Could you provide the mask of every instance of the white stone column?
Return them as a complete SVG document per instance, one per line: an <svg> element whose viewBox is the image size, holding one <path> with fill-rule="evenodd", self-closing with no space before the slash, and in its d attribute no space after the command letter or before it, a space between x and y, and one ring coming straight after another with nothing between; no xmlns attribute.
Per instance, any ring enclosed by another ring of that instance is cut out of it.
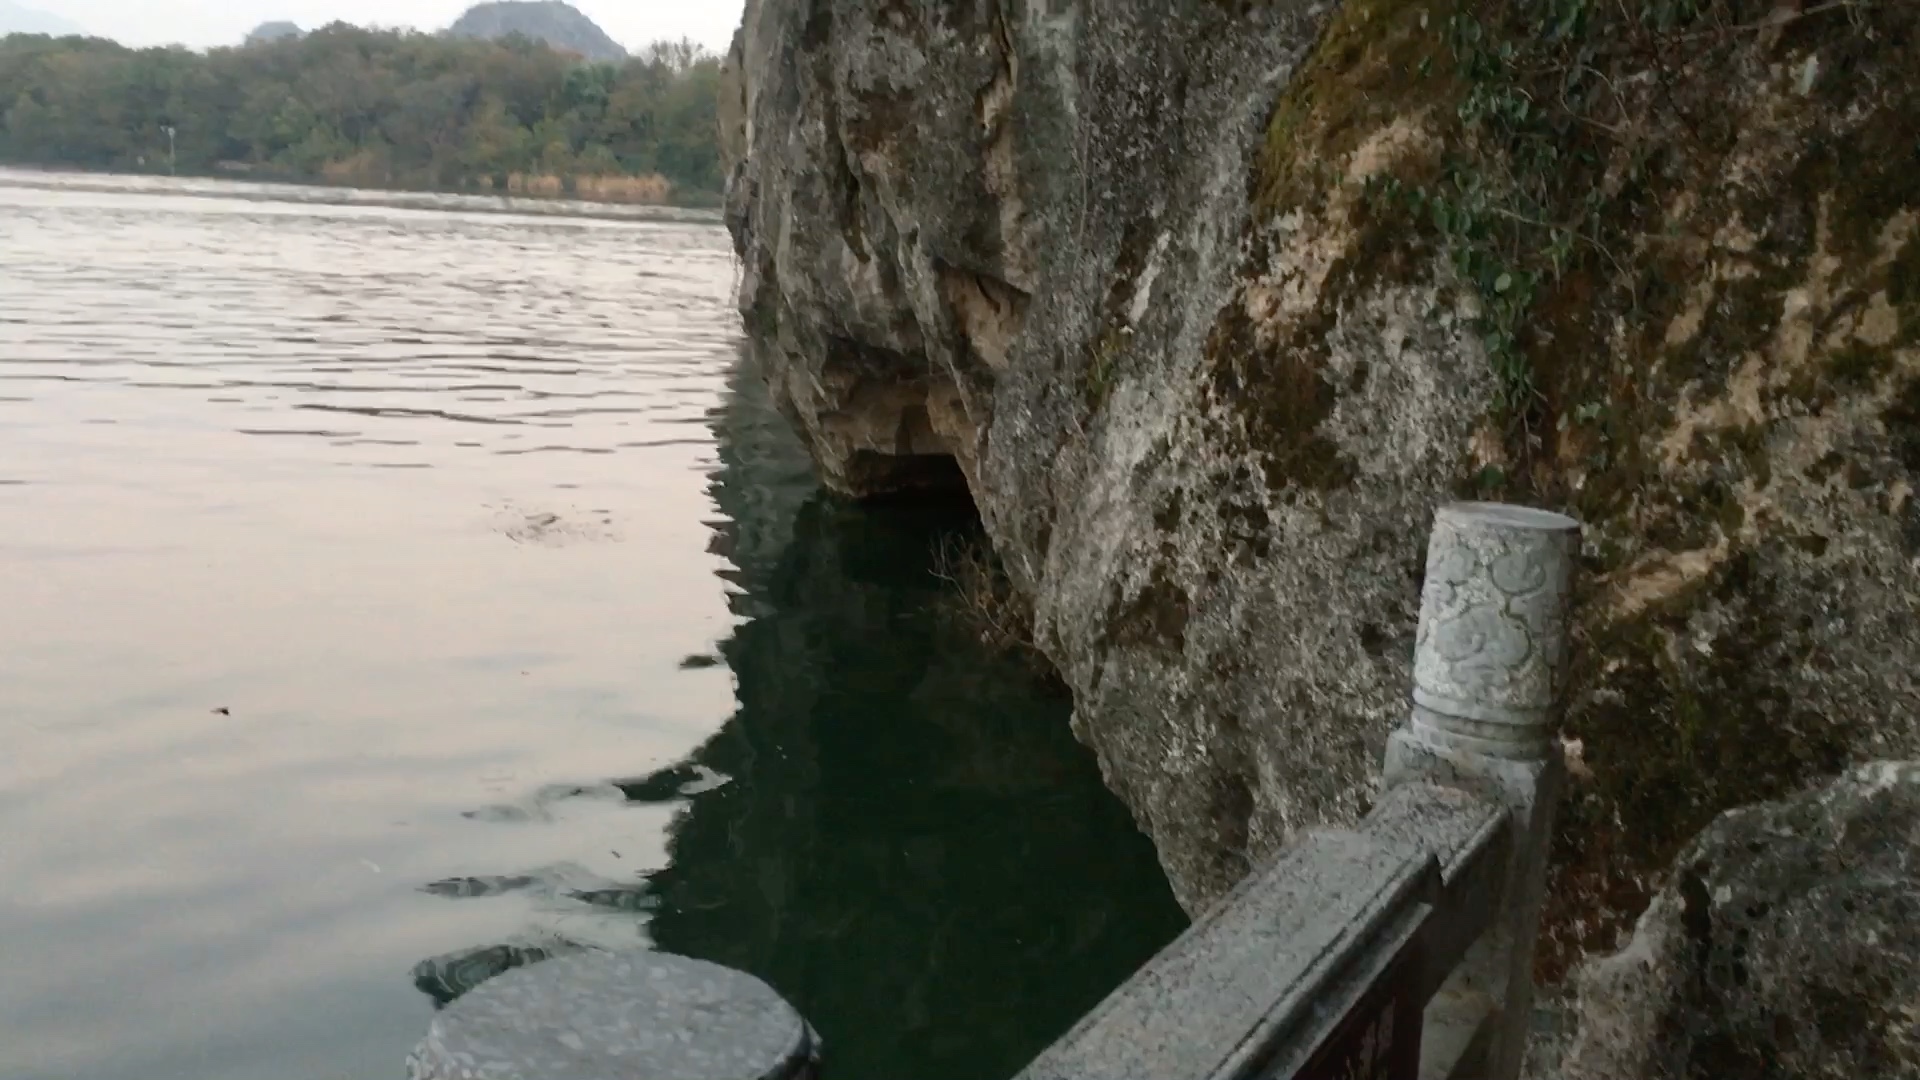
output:
<svg viewBox="0 0 1920 1080"><path fill-rule="evenodd" d="M1445 505L1437 511L1430 541L1415 655L1410 723L1390 738L1385 769L1389 785L1420 780L1467 788L1504 801L1513 811L1513 850L1495 926L1469 955L1463 980L1470 993L1485 995L1495 1011L1482 1068L1472 1074L1490 1080L1513 1080L1518 1075L1531 1025L1533 960L1543 898L1553 813L1565 774L1556 736L1565 672L1569 585L1579 537L1579 522L1560 514L1505 504L1467 502Z"/></svg>

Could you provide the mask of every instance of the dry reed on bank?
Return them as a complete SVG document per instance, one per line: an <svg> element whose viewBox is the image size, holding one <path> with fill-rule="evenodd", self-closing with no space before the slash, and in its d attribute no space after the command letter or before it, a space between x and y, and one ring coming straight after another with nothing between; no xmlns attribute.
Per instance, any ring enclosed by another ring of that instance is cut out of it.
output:
<svg viewBox="0 0 1920 1080"><path fill-rule="evenodd" d="M962 629L992 651L1013 655L1043 672L1052 673L1052 665L1034 642L1034 611L1030 600L1016 588L983 536L947 536L940 541L934 553L934 574L950 588L943 598L947 612Z"/></svg>

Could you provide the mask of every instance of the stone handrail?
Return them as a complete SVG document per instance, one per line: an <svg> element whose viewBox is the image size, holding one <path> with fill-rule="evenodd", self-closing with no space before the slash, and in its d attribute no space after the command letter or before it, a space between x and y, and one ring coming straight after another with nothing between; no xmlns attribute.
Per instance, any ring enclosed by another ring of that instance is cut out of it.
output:
<svg viewBox="0 0 1920 1080"><path fill-rule="evenodd" d="M1117 1080L1124 1077L1303 1080L1514 1080L1522 1064L1532 1004L1532 966L1553 810L1564 771L1553 731L1565 662L1568 587L1580 527L1559 514L1500 504L1456 503L1440 508L1431 534L1414 661L1410 723L1389 737L1385 795L1354 828L1311 831L1233 891L1026 1069L1018 1080Z"/></svg>
<svg viewBox="0 0 1920 1080"><path fill-rule="evenodd" d="M1252 875L1019 1075L1021 1080L1090 1080L1094 1078L1359 1077L1410 1080L1419 1065L1421 1012L1436 989L1432 979L1492 922L1489 902L1498 887L1511 835L1503 809L1474 795L1435 785L1409 784L1392 790L1359 829L1312 831L1264 869Z"/></svg>
<svg viewBox="0 0 1920 1080"><path fill-rule="evenodd" d="M1531 973L1552 816L1565 770L1554 733L1565 660L1567 593L1580 526L1558 514L1501 504L1457 503L1439 508L1431 534L1415 652L1410 722L1388 739L1383 797L1358 825L1309 831L1239 885L1020 1073L1024 1080L1516 1080L1525 1050L1532 1003ZM799 1080L818 1070L820 1041L792 1008L751 976L656 953L542 962L492 979L442 1012L409 1064L416 1080L478 1075L542 1078L648 1075L670 1080L734 1077Z"/></svg>

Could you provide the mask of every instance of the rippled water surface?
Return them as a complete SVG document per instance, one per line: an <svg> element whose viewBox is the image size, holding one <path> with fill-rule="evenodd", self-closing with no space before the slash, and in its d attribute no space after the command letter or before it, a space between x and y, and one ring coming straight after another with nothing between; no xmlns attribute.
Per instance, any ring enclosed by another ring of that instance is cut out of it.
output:
<svg viewBox="0 0 1920 1080"><path fill-rule="evenodd" d="M823 498L737 353L730 250L711 223L488 214L465 208L284 202L211 184L128 187L0 175L0 943L0 1078L116 1080L391 1077L436 1007L496 971L575 947L659 947L753 969L797 1002L828 1038L836 1077L1006 1075L1181 925L1149 850L1065 730L1066 703L1021 668L982 652L946 612L928 552L971 527L964 514L936 507L851 508Z"/></svg>

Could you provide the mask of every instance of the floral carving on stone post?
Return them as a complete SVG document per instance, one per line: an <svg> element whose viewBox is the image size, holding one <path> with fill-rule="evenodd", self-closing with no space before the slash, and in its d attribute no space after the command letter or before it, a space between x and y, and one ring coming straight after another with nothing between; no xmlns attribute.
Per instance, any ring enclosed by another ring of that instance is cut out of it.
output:
<svg viewBox="0 0 1920 1080"><path fill-rule="evenodd" d="M1440 507L1431 534L1414 661L1413 734L1434 747L1512 759L1537 759L1548 753L1553 715L1564 674L1567 595L1579 524L1561 514L1502 504L1466 502Z"/></svg>

